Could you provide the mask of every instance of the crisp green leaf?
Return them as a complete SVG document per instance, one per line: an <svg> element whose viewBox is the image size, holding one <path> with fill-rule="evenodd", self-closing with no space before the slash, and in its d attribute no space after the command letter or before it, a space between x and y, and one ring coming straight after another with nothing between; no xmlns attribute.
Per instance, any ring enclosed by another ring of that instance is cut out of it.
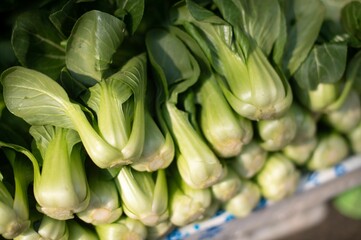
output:
<svg viewBox="0 0 361 240"><path fill-rule="evenodd" d="M180 39L173 34L163 29L152 29L147 33L146 40L147 47L150 60L153 66L156 70L159 78L163 85L164 90L166 93L166 98L175 103L178 101L178 94L185 91L197 81L200 73L199 66L197 62Z"/></svg>
<svg viewBox="0 0 361 240"><path fill-rule="evenodd" d="M338 42L342 41L342 42L349 38L348 33L347 35L343 26L342 27L341 18L341 12L343 7L349 3L354 0L331 1L329 0L321 0L324 5L326 10L325 14L325 18L321 28L319 37L318 38L319 41L329 42L333 42L337 41Z"/></svg>
<svg viewBox="0 0 361 240"><path fill-rule="evenodd" d="M58 77L60 70L65 66L65 50L61 43L64 40L61 35L49 20L47 12L38 10L38 11L25 12L18 17L13 30L12 41L14 52L18 60L22 65L39 71L49 76L54 79Z"/></svg>
<svg viewBox="0 0 361 240"><path fill-rule="evenodd" d="M335 83L339 81L343 75L346 68L347 46L340 44L324 44L314 46L312 50L308 56L303 63L295 73L294 77L300 87L304 89L311 90L316 89L319 83Z"/></svg>
<svg viewBox="0 0 361 240"><path fill-rule="evenodd" d="M286 17L287 29L287 41L285 45L285 49L283 61L283 69L287 76L292 76L306 58L314 44L319 34L320 29L324 19L325 12L325 8L320 0L280 0L283 4L283 11Z"/></svg>
<svg viewBox="0 0 361 240"><path fill-rule="evenodd" d="M117 18L109 14L95 10L86 13L79 18L76 23L68 40L66 52L66 65L73 77L87 86L91 86L105 78L112 62L112 57L124 39L126 31L124 22Z"/></svg>
<svg viewBox="0 0 361 240"><path fill-rule="evenodd" d="M344 7L341 12L341 22L346 31L350 36L351 45L355 46L356 47L361 47L361 2L357 1L353 1L344 6Z"/></svg>
<svg viewBox="0 0 361 240"><path fill-rule="evenodd" d="M217 7L219 8L225 20L226 20L234 27L235 31L244 31L249 36L256 41L259 47L268 55L271 51L274 43L277 39L279 35L282 17L282 13L277 0L271 0L267 1L259 0L255 0L251 1L243 0L224 1L216 0Z"/></svg>
<svg viewBox="0 0 361 240"><path fill-rule="evenodd" d="M204 8L194 2L195 1L188 0L185 2L187 3L187 7L189 11L193 18L199 21L203 21L212 23L217 24L225 24L224 20L221 18L217 16L211 11Z"/></svg>
<svg viewBox="0 0 361 240"><path fill-rule="evenodd" d="M4 88L4 100L9 110L16 116L20 116L31 125L54 125L69 128L73 128L73 124L67 114L70 103L67 93L54 81L40 72L22 67L13 67L3 72L1 80Z"/></svg>
<svg viewBox="0 0 361 240"><path fill-rule="evenodd" d="M211 70L211 63L208 61L207 57L203 51L193 37L186 32L181 29L181 28L173 26L169 26L169 31L174 34L183 42L196 58L198 63L200 66L202 74L203 74L207 75Z"/></svg>
<svg viewBox="0 0 361 240"><path fill-rule="evenodd" d="M71 0L69 1L68 1L58 10L49 15L50 20L58 31L63 34L63 36L67 37L69 36L74 25L77 19L88 10L82 5L82 1L75 0Z"/></svg>
<svg viewBox="0 0 361 240"><path fill-rule="evenodd" d="M126 12L126 14L124 20L126 22L128 29L130 33L134 33L137 29L143 17L143 15L145 8L145 1L143 0L120 0L121 9Z"/></svg>

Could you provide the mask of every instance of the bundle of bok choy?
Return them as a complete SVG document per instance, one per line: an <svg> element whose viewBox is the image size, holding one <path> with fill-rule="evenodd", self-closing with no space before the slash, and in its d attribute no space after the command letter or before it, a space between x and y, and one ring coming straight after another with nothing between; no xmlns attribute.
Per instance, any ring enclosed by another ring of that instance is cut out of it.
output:
<svg viewBox="0 0 361 240"><path fill-rule="evenodd" d="M0 83L0 235L7 239L159 239L176 228L210 218L219 210L225 210L239 218L249 216L262 199L279 201L295 193L302 172L320 170L337 164L350 155L361 153L361 26L361 1L346 0L337 6L326 0L186 0L174 1L152 0L116 1L37 0L33 6L25 7L22 0L0 2L0 11L9 20L0 22L8 32L0 37ZM340 198L335 202L341 206L344 200Z"/></svg>

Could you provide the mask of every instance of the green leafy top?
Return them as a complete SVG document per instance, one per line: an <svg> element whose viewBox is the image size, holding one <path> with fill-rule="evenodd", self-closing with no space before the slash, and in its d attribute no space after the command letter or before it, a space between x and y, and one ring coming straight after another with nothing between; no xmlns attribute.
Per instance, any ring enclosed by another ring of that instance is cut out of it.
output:
<svg viewBox="0 0 361 240"><path fill-rule="evenodd" d="M196 83L200 74L200 69L196 60L184 44L178 37L167 30L161 28L157 29L156 28L151 30L147 33L146 40L147 47L150 60L163 89L166 100L173 103L178 103L178 94L183 92Z"/></svg>
<svg viewBox="0 0 361 240"><path fill-rule="evenodd" d="M68 40L66 52L66 65L68 69L73 77L87 86L91 86L105 78L111 64L113 55L121 44L126 34L126 27L123 21L109 14L97 10L93 10L86 13L79 18L76 23Z"/></svg>

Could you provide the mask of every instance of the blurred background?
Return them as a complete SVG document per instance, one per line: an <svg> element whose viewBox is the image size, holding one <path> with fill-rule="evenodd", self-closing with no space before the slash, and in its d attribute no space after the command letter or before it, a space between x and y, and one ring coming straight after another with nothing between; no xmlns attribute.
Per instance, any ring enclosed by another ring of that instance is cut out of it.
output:
<svg viewBox="0 0 361 240"><path fill-rule="evenodd" d="M326 213L323 219L318 223L312 226L302 230L298 231L286 236L278 239L281 240L303 240L307 239L328 240L334 239L337 240L356 240L361 238L361 220L353 219L341 214L335 207L331 201L327 201L325 205L326 209Z"/></svg>

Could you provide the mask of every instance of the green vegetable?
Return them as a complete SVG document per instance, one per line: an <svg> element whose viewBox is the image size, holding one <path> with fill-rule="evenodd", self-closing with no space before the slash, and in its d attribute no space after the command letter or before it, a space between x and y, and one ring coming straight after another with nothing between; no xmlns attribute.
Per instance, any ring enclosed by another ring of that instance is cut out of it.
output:
<svg viewBox="0 0 361 240"><path fill-rule="evenodd" d="M36 222L37 225L32 226L24 231L22 234L15 238L17 240L25 240L46 239L55 239L64 240L69 239L69 231L68 226L66 221L54 219L45 215L43 215L39 221L40 222Z"/></svg>
<svg viewBox="0 0 361 240"><path fill-rule="evenodd" d="M247 35L261 48L266 55L269 55L277 39L281 33L283 21L284 21L282 12L279 4L277 0L273 0L265 2L261 0L247 1L248 0L234 1L221 1L218 0L214 1L221 12L224 19L232 25L238 31L242 30Z"/></svg>
<svg viewBox="0 0 361 240"><path fill-rule="evenodd" d="M31 228L29 228L21 233L21 234L14 238L14 240L35 240L40 238L40 236L34 229L30 227Z"/></svg>
<svg viewBox="0 0 361 240"><path fill-rule="evenodd" d="M294 193L298 185L300 174L291 160L281 153L274 153L269 156L262 170L257 174L256 179L257 183L259 184L262 195L266 198L273 201L278 201Z"/></svg>
<svg viewBox="0 0 361 240"><path fill-rule="evenodd" d="M47 11L42 10L25 11L17 17L13 30L11 40L14 52L21 65L41 72L54 79L58 78L60 74L60 70L65 66L65 48L61 44L65 39L56 29L49 19Z"/></svg>
<svg viewBox="0 0 361 240"><path fill-rule="evenodd" d="M308 109L313 112L325 112L328 106L329 106L337 100L337 97L339 93L339 89L337 85L336 84L324 83L319 83L315 89L313 90L305 91L302 89L298 90L299 94L296 96L298 96L301 103Z"/></svg>
<svg viewBox="0 0 361 240"><path fill-rule="evenodd" d="M126 29L123 21L110 14L96 10L95 10L84 13L78 20L72 29L72 33L69 37L66 49L66 65L72 76L86 86L91 86L107 77L108 71L114 54L124 39Z"/></svg>
<svg viewBox="0 0 361 240"><path fill-rule="evenodd" d="M179 148L179 153L176 157L176 162L182 179L191 187L203 189L208 187L219 181L219 180L223 175L223 167L221 163L214 153L193 128L187 119L185 113L177 109L174 105L170 103L166 105L170 120L169 121L172 125L172 131Z"/></svg>
<svg viewBox="0 0 361 240"><path fill-rule="evenodd" d="M238 173L240 177L249 179L253 177L258 171L260 171L264 164L266 160L268 155L268 151L267 151L260 146L259 142L255 141L257 140L252 140L249 144L245 145L241 153L237 156L230 160L230 165L231 164L233 170L234 170Z"/></svg>
<svg viewBox="0 0 361 240"><path fill-rule="evenodd" d="M169 189L169 218L172 223L177 226L184 226L192 222L199 220L203 218L208 208L211 206L212 196L210 188L200 189L196 189L190 186L183 180L178 172L174 169L171 176L167 178Z"/></svg>
<svg viewBox="0 0 361 240"><path fill-rule="evenodd" d="M302 142L298 142L292 143L286 146L282 149L282 153L286 156L297 165L303 165L309 160L313 153L317 145L317 140L316 135L315 137L303 140Z"/></svg>
<svg viewBox="0 0 361 240"><path fill-rule="evenodd" d="M346 138L347 138L350 144L350 147L353 153L361 153L361 120L356 127L351 132L346 134Z"/></svg>
<svg viewBox="0 0 361 240"><path fill-rule="evenodd" d="M291 106L291 108L284 115L278 118L269 120L261 120L257 122L257 129L261 140L260 145L263 148L268 151L276 151L280 150L293 141L296 135L297 131L297 127L298 127L295 114Z"/></svg>
<svg viewBox="0 0 361 240"><path fill-rule="evenodd" d="M0 148L0 237L11 239L154 239L177 237L188 224L193 224L191 234L199 228L207 233L219 227L207 229L213 220L206 221L226 210L233 217L244 218L257 208L260 200L279 201L297 192L301 174L334 166L351 154L361 153L361 114L360 110L361 82L361 62L360 1L300 0L214 0L148 1L40 0L31 6L21 5L24 1L9 0L0 4L1 13L6 17L0 39ZM341 211L356 213L358 194L353 192L337 199Z"/></svg>
<svg viewBox="0 0 361 240"><path fill-rule="evenodd" d="M68 239L69 235L69 232L66 221L54 219L45 215L44 215L41 221L39 228L37 232L38 232L41 238L46 239L55 239L64 240Z"/></svg>
<svg viewBox="0 0 361 240"><path fill-rule="evenodd" d="M18 152L15 145L7 144L0 141L0 145L4 151L5 157L9 160L13 173L14 189L9 188L7 180L3 178L3 176L0 172L0 210L1 214L0 227L0 232L1 236L7 239L11 239L16 237L29 227L30 223L29 202L27 192L29 186L33 178L32 169L30 164L23 154Z"/></svg>
<svg viewBox="0 0 361 240"><path fill-rule="evenodd" d="M84 166L84 156L82 152L82 146L79 144L80 140L78 135L74 130L49 126L31 126L30 133L34 138L37 147L41 154L42 160L41 171L34 170L34 195L39 206L39 210L52 218L62 220L73 218L73 214L80 212L88 206L90 198L90 193ZM34 166L39 163L33 162Z"/></svg>
<svg viewBox="0 0 361 240"><path fill-rule="evenodd" d="M147 227L147 239L158 239L163 236L171 230L174 226L169 220L168 220L160 223L155 226L151 227Z"/></svg>
<svg viewBox="0 0 361 240"><path fill-rule="evenodd" d="M235 114L226 100L217 82L218 75L214 74L210 74L208 78L204 79L198 92L199 100L201 106L200 113L200 126L204 135L218 156L225 158L236 156L241 152L244 145L250 142L253 136L253 130L251 121L247 119Z"/></svg>
<svg viewBox="0 0 361 240"><path fill-rule="evenodd" d="M69 233L69 240L98 240L98 237L94 231L87 227L82 225L76 221L74 220L68 220L67 223L67 225Z"/></svg>
<svg viewBox="0 0 361 240"><path fill-rule="evenodd" d="M221 87L227 100L233 109L240 115L253 120L268 119L275 118L282 115L289 107L292 101L292 94L290 86L283 77L278 74L260 48L254 44L246 50L247 54L245 56L241 51L237 51L237 47L242 45L241 39L237 39L238 35L233 35L231 27L222 20L206 10L202 10L199 6L187 0L188 5L177 7L177 17L174 21L175 24L182 24L192 36L196 39L215 70L224 78L224 81L219 81ZM235 36L237 42L231 42ZM192 16L196 12L200 16Z"/></svg>
<svg viewBox="0 0 361 240"><path fill-rule="evenodd" d="M346 133L353 131L361 120L361 107L359 95L357 94L355 90L350 90L350 92L347 96L340 108L336 109L330 111L325 114L325 121L333 127L331 128L338 130L339 132Z"/></svg>
<svg viewBox="0 0 361 240"><path fill-rule="evenodd" d="M167 31L162 29L153 29L147 33L146 42L151 64L157 72L157 77L160 87L159 91L163 94L164 99L159 100L162 113L167 124L178 147L179 153L176 160L182 178L191 186L195 188L205 188L218 181L222 174L222 165L215 154L203 139L188 119L188 113L184 110L177 108L182 103L177 97L183 93L196 82L199 76L200 72L199 66L196 60L186 48L179 38ZM182 62L177 60L182 58Z"/></svg>
<svg viewBox="0 0 361 240"><path fill-rule="evenodd" d="M139 172L125 165L120 171L116 179L122 201L123 209L125 214L130 217L138 220L147 226L154 226L167 219L169 215L168 206L168 196L166 176L164 170L161 169L153 173L145 172Z"/></svg>
<svg viewBox="0 0 361 240"><path fill-rule="evenodd" d="M99 131L102 137L115 148L120 150L124 158L131 162L136 161L141 155L143 150L145 134L145 109L146 73L146 57L144 53L133 57L117 72L100 82L89 88L89 94L84 97L87 105L96 112Z"/></svg>
<svg viewBox="0 0 361 240"><path fill-rule="evenodd" d="M303 89L312 90L316 89L319 83L330 84L338 82L342 77L346 68L347 48L346 44L325 43L321 45L315 45L305 60L299 68L295 74L294 77L298 85Z"/></svg>
<svg viewBox="0 0 361 240"><path fill-rule="evenodd" d="M76 130L79 134L83 144L88 154L97 166L104 168L110 168L119 165L129 164L130 160L126 159L120 150L115 148L105 141L95 130L90 123L79 105L70 101L67 94L62 87L52 80L39 72L21 67L14 67L3 72L2 77L4 100L8 108L13 114L22 118L31 125L53 125L58 127L71 128Z"/></svg>
<svg viewBox="0 0 361 240"><path fill-rule="evenodd" d="M293 102L293 103L291 108L295 115L297 128L295 137L293 139L290 144L296 144L306 142L316 137L317 131L317 122L318 120L316 116L315 116L308 110L297 102Z"/></svg>
<svg viewBox="0 0 361 240"><path fill-rule="evenodd" d="M145 139L142 154L131 166L135 169L139 171L145 171L152 172L156 171L160 169L166 169L170 165L174 158L175 152L175 148L173 139L167 129L165 136L155 121L148 111L146 109L145 116Z"/></svg>
<svg viewBox="0 0 361 240"><path fill-rule="evenodd" d="M338 58L343 59L346 52L345 46L343 46L341 57L338 51L332 51L325 47L322 51L331 57L331 62L327 57L319 58L316 55L310 54L308 58L316 58L317 63L317 71L319 74L311 81L313 85L311 87L307 87L306 91L300 89L299 87L295 86L295 90L300 92L297 95L301 103L313 112L323 113L341 108L353 87L357 85L359 71L359 67L361 63L361 53L357 53L350 58L347 62L346 70L344 70L343 64L334 65L338 60ZM334 68L335 73L332 75L328 75L328 71L323 71L324 65L328 68ZM302 81L308 81L307 78L303 78Z"/></svg>
<svg viewBox="0 0 361 240"><path fill-rule="evenodd" d="M360 14L361 16L361 3L358 1L350 1L342 8L341 15L341 23L347 33L348 33L349 37L349 44L354 47L359 48L361 47L361 27L360 23L361 19Z"/></svg>
<svg viewBox="0 0 361 240"><path fill-rule="evenodd" d="M226 202L239 192L239 188L240 189L242 185L242 181L234 170L230 166L226 165L226 172L225 176L212 186L211 188L214 198L222 202Z"/></svg>
<svg viewBox="0 0 361 240"><path fill-rule="evenodd" d="M307 168L311 170L317 170L326 168L334 165L338 163L347 157L349 153L349 147L347 142L344 136L339 133L333 130L332 132L321 134L319 136L317 145L313 152L313 153L309 160L306 164Z"/></svg>
<svg viewBox="0 0 361 240"><path fill-rule="evenodd" d="M116 184L114 180L106 170L100 169L93 166L87 166L87 176L89 187L90 194L90 198L88 206L83 210L76 214L79 218L85 222L95 225L111 223L119 219L123 212L119 195L118 190Z"/></svg>
<svg viewBox="0 0 361 240"><path fill-rule="evenodd" d="M147 233L147 228L138 220L133 219L128 217L124 217L113 223L97 225L95 228L98 235L101 240L105 240L126 239L130 239L139 240L146 239Z"/></svg>
<svg viewBox="0 0 361 240"><path fill-rule="evenodd" d="M223 208L230 213L234 215L239 218L241 218L245 217L250 214L253 209L255 208L258 203L260 199L261 195L259 188L254 182L246 180L242 182L242 185L237 194L233 197L223 204Z"/></svg>
<svg viewBox="0 0 361 240"><path fill-rule="evenodd" d="M293 76L307 57L310 51L314 45L320 33L321 27L324 21L326 10L322 1L318 0L281 0L280 2L286 22L283 30L285 33L280 36L280 41L285 41L283 49L283 55L281 59L281 69L285 72L286 76Z"/></svg>

